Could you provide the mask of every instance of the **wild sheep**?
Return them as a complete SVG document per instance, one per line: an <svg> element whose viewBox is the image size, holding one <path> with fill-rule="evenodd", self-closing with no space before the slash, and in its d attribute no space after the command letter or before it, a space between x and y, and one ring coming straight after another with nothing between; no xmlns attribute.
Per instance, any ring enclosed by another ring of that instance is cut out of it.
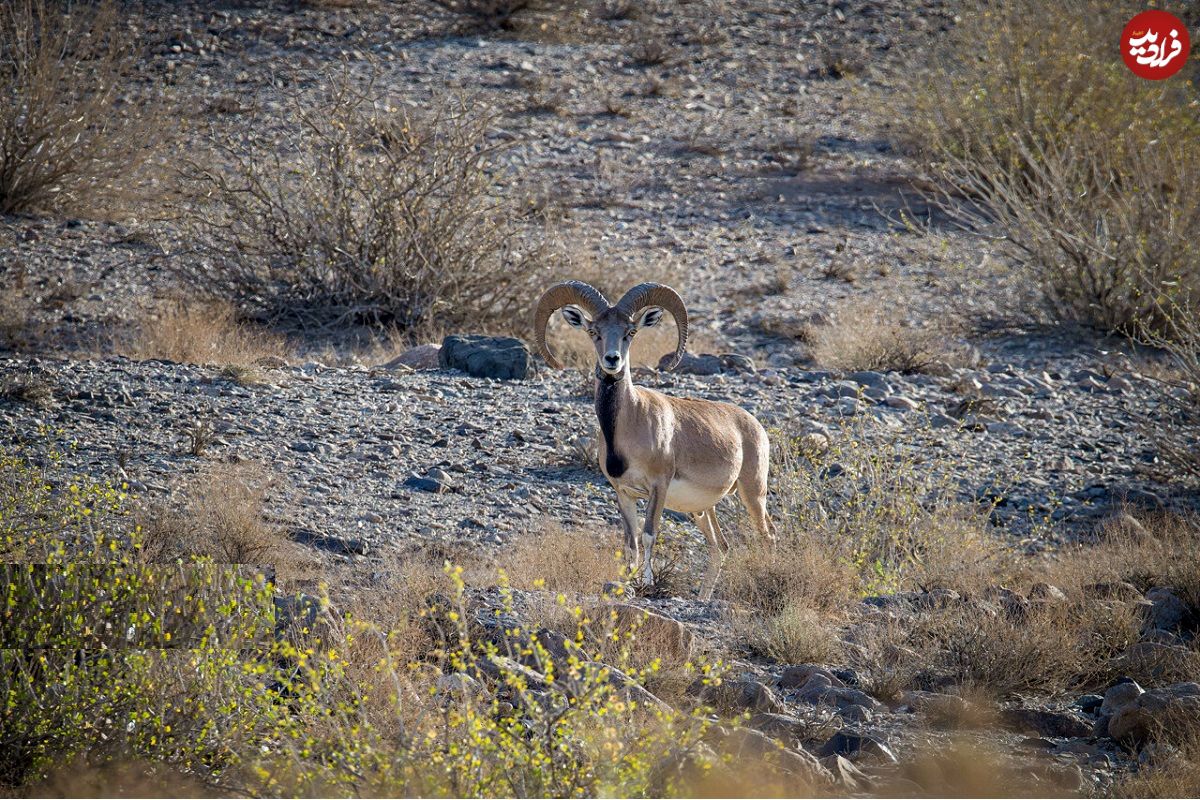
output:
<svg viewBox="0 0 1200 800"><path fill-rule="evenodd" d="M540 297L533 322L538 347L550 367L563 367L545 343L548 318L558 309L568 324L590 335L596 351L595 407L602 434L598 464L615 491L624 531L624 550L632 568L638 569L637 499L647 499L648 507L640 544L640 578L646 586L653 582L652 553L664 507L692 516L709 543L710 562L701 584L700 599L710 600L729 546L718 525L714 506L735 487L757 532L774 542L774 527L767 513L766 498L769 463L769 442L766 430L750 413L730 403L673 397L632 384L628 350L637 331L658 325L665 310L674 317L679 335L670 369L677 365L686 348L689 318L681 297L668 286L647 282L630 289L614 306L597 290L584 282L570 281L553 285Z"/></svg>

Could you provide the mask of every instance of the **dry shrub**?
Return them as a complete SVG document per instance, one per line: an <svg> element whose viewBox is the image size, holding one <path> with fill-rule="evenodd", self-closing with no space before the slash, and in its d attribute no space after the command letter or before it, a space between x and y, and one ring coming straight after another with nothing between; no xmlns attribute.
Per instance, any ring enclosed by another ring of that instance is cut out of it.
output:
<svg viewBox="0 0 1200 800"><path fill-rule="evenodd" d="M431 326L503 327L524 316L545 280L539 231L500 190L508 178L497 159L504 144L489 135L495 116L470 100L435 98L422 113L393 105L383 91L344 75L326 82L318 97L292 97L291 117L279 139L265 132L250 132L244 140L212 133L213 154L186 162L180 173L189 198L177 209L183 229L196 241L200 256L179 266L184 281L258 316L336 323L387 324L406 331Z"/></svg>
<svg viewBox="0 0 1200 800"><path fill-rule="evenodd" d="M1078 795L1078 771L1064 765L1051 762L1031 764L1028 759L1014 759L996 743L960 735L949 741L931 741L918 749L911 759L906 759L899 771L879 778L872 794L881 797L912 797L914 782L922 791L917 796L942 797L1069 797Z"/></svg>
<svg viewBox="0 0 1200 800"><path fill-rule="evenodd" d="M1200 552L1200 522L1195 517L1168 515L1151 515L1143 519L1139 527L1128 524L1109 524L1102 528L1099 542L1079 544L1065 551L1041 573L1041 579L1064 588L1079 587L1100 583L1127 582L1144 592L1155 587L1169 587L1193 609L1200 609L1200 560L1182 555Z"/></svg>
<svg viewBox="0 0 1200 800"><path fill-rule="evenodd" d="M776 614L757 614L750 618L748 637L750 648L780 663L834 663L839 660L842 653L841 642L836 632L819 611L790 604Z"/></svg>
<svg viewBox="0 0 1200 800"><path fill-rule="evenodd" d="M814 325L803 330L810 344L810 355L818 365L828 369L844 371L870 370L909 373L922 372L941 356L944 335L931 328L917 328L907 325L892 312L868 301L858 301L841 307L827 325Z"/></svg>
<svg viewBox="0 0 1200 800"><path fill-rule="evenodd" d="M1158 378L1160 408L1165 409L1168 416L1166 424L1152 424L1150 433L1168 464L1193 481L1200 480L1200 319L1197 315L1200 307L1176 307L1169 319L1170 330L1167 335L1147 334L1148 343L1163 349L1167 352L1174 368L1174 375Z"/></svg>
<svg viewBox="0 0 1200 800"><path fill-rule="evenodd" d="M1036 606L1019 617L969 604L919 613L905 623L901 654L914 662L899 670L913 676L913 688L944 689L947 684L989 691L1004 696L1022 692L1054 694L1067 688L1098 687L1113 678L1108 662L1136 640L1140 622L1133 610L1125 606L1079 602Z"/></svg>
<svg viewBox="0 0 1200 800"><path fill-rule="evenodd" d="M776 617L792 609L813 609L824 612L841 610L853 595L854 573L816 542L797 538L782 538L777 548L756 539L731 551L725 563L719 588L723 596L747 605L759 613Z"/></svg>
<svg viewBox="0 0 1200 800"><path fill-rule="evenodd" d="M939 65L916 73L911 112L903 116L903 136L922 150L943 193L939 199L952 216L970 228L992 232L1030 275L1029 285L1041 294L1041 310L1050 317L1132 335L1147 325L1163 331L1164 311L1171 303L1193 300L1200 289L1200 272L1190 246L1200 234L1200 198L1184 189L1200 177L1200 123L1193 86L1177 81L1148 82L1132 75L1119 60L1098 55L1111 52L1127 15L1113 14L1111 4L1100 0L1073 0L1058 9L1060 22L1050 30L1038 22L1041 5L1033 0L1007 0L998 4L974 3L942 43L945 53L921 63Z"/></svg>
<svg viewBox="0 0 1200 800"><path fill-rule="evenodd" d="M300 565L303 559L300 549L289 540L284 530L264 516L264 501L272 485L272 478L262 467L251 464L209 466L186 482L181 489L183 502L177 505L167 502L148 503L138 510L143 533L142 554L150 563L194 556L208 557L219 563L272 564L281 575Z"/></svg>
<svg viewBox="0 0 1200 800"><path fill-rule="evenodd" d="M163 137L151 124L160 117L142 101L128 101L126 77L135 57L134 35L125 25L117 1L106 0L96 3L61 3L50 0L10 0L0 6L0 213L91 208L128 191L133 169L143 163Z"/></svg>
<svg viewBox="0 0 1200 800"><path fill-rule="evenodd" d="M485 30L512 29L515 24L514 16L532 6L531 0L433 0L439 5L470 20L475 28Z"/></svg>
<svg viewBox="0 0 1200 800"><path fill-rule="evenodd" d="M287 352L283 338L238 320L235 310L230 304L177 301L157 313L150 314L142 322L130 341L121 345L124 354L136 359L160 359L182 363L213 364L245 369L268 360L283 359Z"/></svg>
<svg viewBox="0 0 1200 800"><path fill-rule="evenodd" d="M501 564L513 587L521 589L545 588L550 591L558 591L600 594L603 584L620 578L622 562L620 538L612 528L588 528L568 531L557 525L551 525L539 534L521 537L502 555Z"/></svg>
<svg viewBox="0 0 1200 800"><path fill-rule="evenodd" d="M1119 798L1176 798L1200 796L1200 723L1194 720L1184 721L1177 746L1152 749L1153 754L1141 761L1135 771L1125 774L1114 785L1111 796Z"/></svg>
<svg viewBox="0 0 1200 800"><path fill-rule="evenodd" d="M910 443L904 434L874 428L866 421L846 423L826 449L814 447L805 436L779 435L773 443L773 486L778 509L774 518L780 533L780 549L797 558L802 550L817 550L849 575L851 593L861 594L939 587L972 590L987 580L1002 579L1012 565L1013 553L989 531L986 509L964 503L958 498L957 469L950 459L933 457Z"/></svg>

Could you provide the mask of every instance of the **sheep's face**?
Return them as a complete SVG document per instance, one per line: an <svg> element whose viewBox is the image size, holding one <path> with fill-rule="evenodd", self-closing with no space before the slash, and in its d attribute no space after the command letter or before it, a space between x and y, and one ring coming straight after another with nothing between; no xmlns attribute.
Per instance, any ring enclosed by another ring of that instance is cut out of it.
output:
<svg viewBox="0 0 1200 800"><path fill-rule="evenodd" d="M649 306L639 311L632 320L612 306L592 319L584 309L575 305L566 305L561 310L561 315L568 324L585 332L591 337L596 353L598 367L609 376L619 376L628 366L630 345L638 330L658 325L662 319L663 308L655 306Z"/></svg>

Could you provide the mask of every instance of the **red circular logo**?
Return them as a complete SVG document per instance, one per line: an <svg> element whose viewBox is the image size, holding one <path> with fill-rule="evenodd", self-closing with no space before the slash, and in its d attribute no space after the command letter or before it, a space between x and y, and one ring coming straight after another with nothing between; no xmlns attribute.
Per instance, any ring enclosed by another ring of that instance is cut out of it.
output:
<svg viewBox="0 0 1200 800"><path fill-rule="evenodd" d="M1131 19L1122 31L1120 45L1122 58L1130 70L1140 77L1151 80L1165 79L1177 73L1186 63L1190 49L1190 40L1188 32L1182 22L1175 15L1159 10L1149 10L1138 14Z"/></svg>

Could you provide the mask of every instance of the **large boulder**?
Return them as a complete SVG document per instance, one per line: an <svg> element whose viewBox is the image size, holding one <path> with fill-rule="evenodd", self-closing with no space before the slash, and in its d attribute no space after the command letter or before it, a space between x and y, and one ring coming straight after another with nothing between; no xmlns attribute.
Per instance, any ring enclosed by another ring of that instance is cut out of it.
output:
<svg viewBox="0 0 1200 800"><path fill-rule="evenodd" d="M1156 739L1170 740L1184 734L1200 716L1200 683L1186 682L1148 690L1137 695L1120 707L1116 709L1108 723L1108 735L1115 740L1137 745Z"/></svg>
<svg viewBox="0 0 1200 800"><path fill-rule="evenodd" d="M511 337L493 337L478 335L453 335L445 338L438 353L440 367L460 370L476 377L510 380L521 380L533 377L537 373L530 351L522 340Z"/></svg>
<svg viewBox="0 0 1200 800"><path fill-rule="evenodd" d="M1018 731L1034 735L1061 738L1076 738L1090 735L1093 725L1078 715L1070 712L1039 708L1012 708L1002 711L1001 717L1005 724Z"/></svg>

